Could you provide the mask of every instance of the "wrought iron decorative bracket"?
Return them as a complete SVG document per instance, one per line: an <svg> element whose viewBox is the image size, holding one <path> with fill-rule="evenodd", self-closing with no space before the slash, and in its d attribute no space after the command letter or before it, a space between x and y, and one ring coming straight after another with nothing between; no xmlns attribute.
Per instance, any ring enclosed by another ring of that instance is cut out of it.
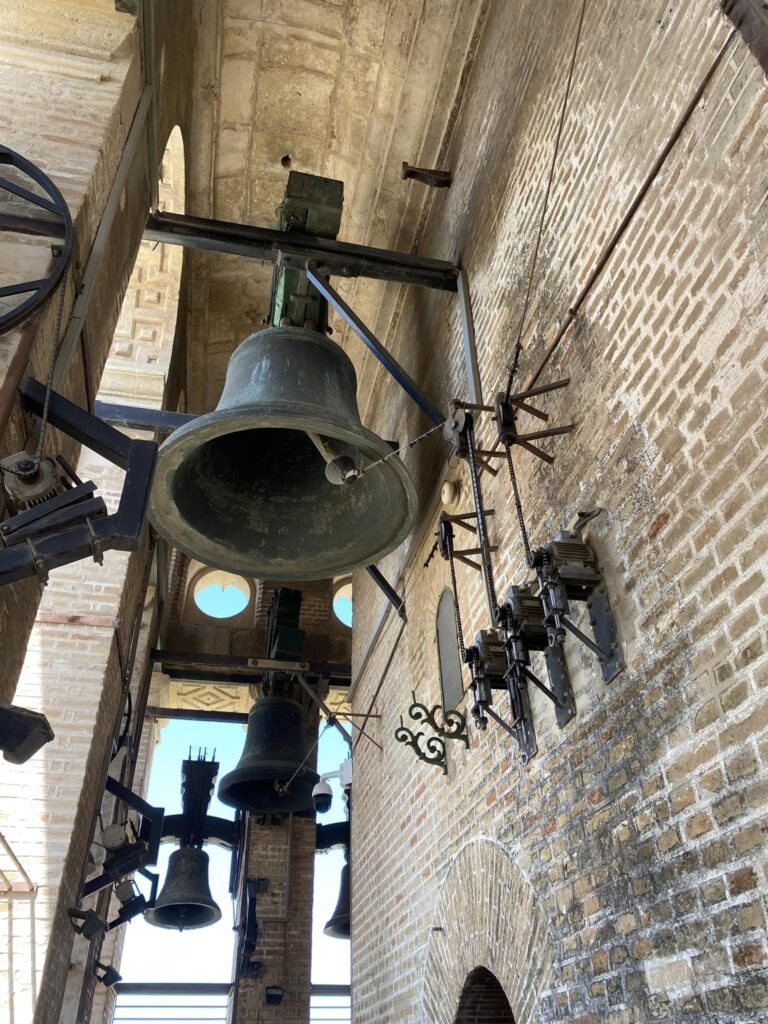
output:
<svg viewBox="0 0 768 1024"><path fill-rule="evenodd" d="M460 741L464 743L465 747L469 748L469 740L466 725L466 718L463 713L454 709L446 712L440 703L436 704L430 709L424 704L416 699L415 691L412 691L413 702L408 709L409 716L416 722L428 724L440 738ZM442 725L438 719L439 715L442 719Z"/></svg>
<svg viewBox="0 0 768 1024"><path fill-rule="evenodd" d="M427 738L423 750L420 741L426 735L422 731L415 733L406 726L401 715L400 720L400 725L395 732L395 739L399 742L404 743L411 747L419 760L429 764L441 767L443 774L447 774L446 747L444 742L439 736L431 736Z"/></svg>

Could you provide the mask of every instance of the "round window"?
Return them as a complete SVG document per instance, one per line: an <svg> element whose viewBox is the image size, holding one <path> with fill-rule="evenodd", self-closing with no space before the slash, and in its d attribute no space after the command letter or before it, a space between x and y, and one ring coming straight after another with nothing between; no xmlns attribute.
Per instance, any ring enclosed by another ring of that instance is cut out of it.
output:
<svg viewBox="0 0 768 1024"><path fill-rule="evenodd" d="M348 627L352 627L353 621L352 586L351 580L346 580L337 586L334 592L332 605L334 614L338 620Z"/></svg>
<svg viewBox="0 0 768 1024"><path fill-rule="evenodd" d="M241 613L249 604L251 597L251 589L245 578L223 571L215 570L203 574L196 582L194 588L194 600L197 608L207 616L218 619L231 618Z"/></svg>

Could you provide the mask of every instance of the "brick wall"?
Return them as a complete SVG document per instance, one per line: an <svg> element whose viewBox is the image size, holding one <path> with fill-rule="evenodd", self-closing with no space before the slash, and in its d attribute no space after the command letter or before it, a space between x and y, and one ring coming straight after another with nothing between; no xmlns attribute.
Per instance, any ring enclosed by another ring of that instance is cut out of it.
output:
<svg viewBox="0 0 768 1024"><path fill-rule="evenodd" d="M138 104L142 88L136 18L79 0L58 4L25 0L8 0L0 33L0 77L5 103L3 113L3 142L37 164L60 187L75 222L75 243L67 281L62 334L67 323ZM92 401L99 387L149 207L147 144L138 145L84 323L84 353L79 345L60 391L85 407ZM54 300L17 329L0 338L0 425L3 431L3 456L23 448L29 427L17 404L17 388L28 373L44 381L47 377L57 304ZM158 10L155 17L156 63L153 79L158 97L156 127L160 155L175 124L187 131L191 101L189 60L174 57L192 51L196 24L183 0L175 0ZM38 584L28 580L0 590L0 622L7 668L0 683L2 698L11 700L40 595ZM16 235L0 238L0 264L4 283L19 280L14 271L19 267L44 275L50 251L46 245ZM59 448L73 464L77 459L77 447L69 438L58 436ZM180 255L166 253L166 260L176 261Z"/></svg>
<svg viewBox="0 0 768 1024"><path fill-rule="evenodd" d="M233 1024L306 1021L309 1014L311 950L311 929L315 848L315 820L295 817L261 824L258 818L251 818L246 866L248 877L266 879L266 891L257 896L258 938L252 959L262 961L262 978L238 978L233 992L231 1018ZM266 986L281 986L284 993L281 1005L266 1005L265 993Z"/></svg>
<svg viewBox="0 0 768 1024"><path fill-rule="evenodd" d="M355 709L383 714L371 733L385 745L383 756L363 739L356 748L353 842L353 985L355 1021L453 1020L468 971L487 965L503 983L515 1020L640 1021L653 1020L756 1021L768 1014L765 905L766 703L765 467L766 319L764 260L768 231L764 166L768 92L762 70L740 37L735 38L609 262L541 374L540 383L568 374L571 387L545 403L553 423L576 421L574 434L546 445L558 460L549 468L527 456L516 458L533 543L541 543L591 504L606 510L587 532L606 574L628 668L607 688L594 658L569 639L565 647L579 714L561 731L543 695L530 695L540 752L524 769L511 739L495 724L465 748L450 744L448 776L417 761L392 735L413 690L428 705L440 700L434 632L437 603L449 575L438 558L423 570L437 509L434 484L445 455L440 441L428 442L407 457L424 496L424 530L384 566L406 592L410 620L403 633L392 616L366 656L380 600L364 578L355 579ZM732 27L714 2L688 4L587 3L560 147L525 324L520 383L535 375L567 311ZM553 2L490 6L444 161L455 172L452 189L435 195L420 247L426 255L461 256L473 289L481 373L487 398L504 384L520 320L581 6ZM465 395L455 299L409 292L389 342L434 399ZM497 509L492 528L499 594L526 575L507 478L482 478L487 505ZM460 869L480 839L497 844L524 880L542 931L527 946L526 963L543 965L535 983L517 962L519 900L499 858ZM425 427L379 373L372 426L385 436L413 437ZM478 576L459 568L459 595L468 636L488 624ZM434 953L440 926L456 936Z"/></svg>
<svg viewBox="0 0 768 1024"><path fill-rule="evenodd" d="M94 16L89 29L75 9L56 12L52 4L44 4L45 12L21 0L11 0L0 34L0 84L4 95L3 142L38 165L60 188L73 216L76 242L71 263L80 273L85 265L139 96L138 57L133 19L115 14ZM45 380L52 346L57 302L53 301L32 319L0 338L0 422L3 428L3 456L19 450L26 440L27 429L16 402L16 390L28 371ZM39 585L28 580L0 590L0 619L6 662L0 692L9 701L12 697L39 598ZM33 276L45 274L51 250L44 244L4 234L0 247L4 281L19 280L10 270L22 266ZM83 393L83 368L77 356L68 392L80 399ZM110 337L109 324L100 318L92 321L95 338ZM76 296L69 271L64 324ZM110 270L119 274L119 252ZM70 444L65 453L70 457L75 453ZM94 363L104 358L93 351Z"/></svg>
<svg viewBox="0 0 768 1024"><path fill-rule="evenodd" d="M3 775L1 825L37 886L34 930L17 916L14 963L10 964L16 1016L14 1024L31 1020L35 996L37 1021L72 1020L80 1003L87 1008L89 999L82 996L83 983L91 981L87 964L88 943L75 939L66 912L78 902L107 753L122 704L124 665L136 616L144 614L144 587L150 550L147 532L136 552L107 552L102 567L84 559L53 572L41 599L16 693L18 704L46 713L56 736L29 764ZM102 401L140 400L151 406L161 406L174 336L181 270L181 252L142 244L132 272L98 394ZM85 449L77 464L81 478L94 480L111 513L117 508L125 473ZM184 206L183 150L177 133L164 156L165 172L160 191L163 204L178 210ZM155 642L152 629L147 625L139 639L137 679L133 686L135 698L149 647ZM112 937L105 945L103 960L120 959ZM25 968L33 943L36 978ZM131 390L124 369L127 359L132 359ZM155 605L152 598L147 613L152 620Z"/></svg>

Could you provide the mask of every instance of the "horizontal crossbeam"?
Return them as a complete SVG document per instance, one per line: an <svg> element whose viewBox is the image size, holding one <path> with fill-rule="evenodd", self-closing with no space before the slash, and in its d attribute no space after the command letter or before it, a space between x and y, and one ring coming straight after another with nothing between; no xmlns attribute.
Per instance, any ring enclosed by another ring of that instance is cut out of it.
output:
<svg viewBox="0 0 768 1024"><path fill-rule="evenodd" d="M346 243L311 235L176 214L150 214L144 233L144 239L201 250L228 253L279 264L284 267L304 270L308 261L313 261L319 273L348 277L361 277L419 285L440 290L456 292L459 270L454 263L405 253Z"/></svg>

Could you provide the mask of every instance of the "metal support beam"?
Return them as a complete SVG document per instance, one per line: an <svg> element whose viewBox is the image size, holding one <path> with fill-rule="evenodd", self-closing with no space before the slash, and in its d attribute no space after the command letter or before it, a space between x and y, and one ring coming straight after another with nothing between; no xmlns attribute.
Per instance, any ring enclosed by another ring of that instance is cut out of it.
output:
<svg viewBox="0 0 768 1024"><path fill-rule="evenodd" d="M235 683L247 683L257 681L263 672L272 671L291 673L301 673L349 680L351 673L350 663L318 662L302 662L211 654L197 652L171 651L153 649L150 653L151 661L173 668L185 668L201 670L213 681L223 681ZM220 680L219 674L230 676L227 680ZM249 675L235 676L239 671ZM191 672L184 677L192 678Z"/></svg>
<svg viewBox="0 0 768 1024"><path fill-rule="evenodd" d="M304 271L307 261L314 261L320 274L334 274L346 277L362 277L411 284L453 292L457 290L458 268L452 263L405 253L351 244L311 235L182 215L165 213L150 215L144 234L145 239L201 250L229 253L278 264Z"/></svg>
<svg viewBox="0 0 768 1024"><path fill-rule="evenodd" d="M113 426L124 429L136 430L167 435L196 418L196 414L180 413L157 409L104 402L97 400L94 404L94 415Z"/></svg>
<svg viewBox="0 0 768 1024"><path fill-rule="evenodd" d="M446 417L430 400L385 347L329 283L321 275L318 267L308 264L306 269L307 277L315 288L358 336L363 343L433 424L441 425Z"/></svg>
<svg viewBox="0 0 768 1024"><path fill-rule="evenodd" d="M246 724L248 720L248 713L238 712L215 711L187 708L175 708L156 706L148 706L145 713L146 718L159 718L173 720L198 721L231 724Z"/></svg>
<svg viewBox="0 0 768 1024"><path fill-rule="evenodd" d="M468 281L465 271L460 268L457 281L458 285L458 295L465 366L467 378L469 401L474 404L483 405L482 386L478 363L472 307Z"/></svg>
<svg viewBox="0 0 768 1024"><path fill-rule="evenodd" d="M407 621L405 601L397 593L381 572L374 564L365 568L374 582L384 594L397 613L404 622Z"/></svg>
<svg viewBox="0 0 768 1024"><path fill-rule="evenodd" d="M200 982L196 983L188 982L177 983L169 982L118 982L114 987L117 995L142 995L151 996L174 995L178 996L213 995L221 995L228 996L232 988L232 983L208 983Z"/></svg>

